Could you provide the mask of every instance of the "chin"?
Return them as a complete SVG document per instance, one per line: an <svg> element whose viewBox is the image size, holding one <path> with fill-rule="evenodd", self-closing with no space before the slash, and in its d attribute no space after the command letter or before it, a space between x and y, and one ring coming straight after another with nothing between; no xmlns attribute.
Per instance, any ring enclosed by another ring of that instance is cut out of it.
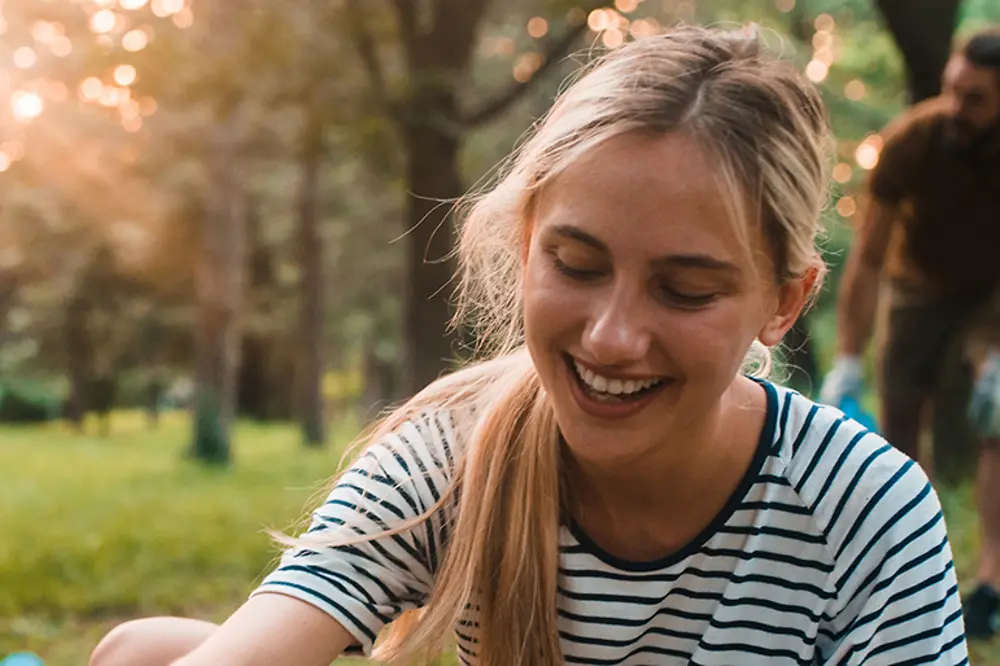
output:
<svg viewBox="0 0 1000 666"><path fill-rule="evenodd" d="M596 428L583 423L571 421L565 422L559 419L560 431L563 436L564 445L574 459L592 465L606 467L619 467L643 458L650 452L662 444L662 440L657 440L649 432L624 430L611 428Z"/></svg>

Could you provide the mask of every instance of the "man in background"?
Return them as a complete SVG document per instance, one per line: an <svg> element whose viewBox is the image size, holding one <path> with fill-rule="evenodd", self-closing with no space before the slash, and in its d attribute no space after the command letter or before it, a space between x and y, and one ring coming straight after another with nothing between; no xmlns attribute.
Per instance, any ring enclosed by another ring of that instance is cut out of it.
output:
<svg viewBox="0 0 1000 666"><path fill-rule="evenodd" d="M889 442L917 461L920 430L927 414L934 416L933 391L940 378L946 350L960 343L975 380L966 408L980 446L977 480L977 499L981 525L981 548L976 587L965 599L965 621L969 638L988 638L996 634L1000 583L1000 273L1000 32L990 31L975 35L951 57L944 74L942 95L910 108L886 128L882 153L867 185L869 202L846 263L838 300L837 353L832 370L824 379L820 400L838 406L847 397L857 398L863 389L862 357L878 321L879 401L882 432Z"/></svg>

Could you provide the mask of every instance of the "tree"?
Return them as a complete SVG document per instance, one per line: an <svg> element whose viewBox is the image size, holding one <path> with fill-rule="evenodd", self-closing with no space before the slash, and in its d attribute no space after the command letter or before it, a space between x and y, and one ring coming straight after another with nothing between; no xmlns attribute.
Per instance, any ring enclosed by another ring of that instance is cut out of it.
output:
<svg viewBox="0 0 1000 666"><path fill-rule="evenodd" d="M309 108L302 132L299 157L301 170L298 194L298 255L301 274L298 364L296 370L298 389L298 407L303 440L308 446L319 446L325 442L325 414L322 382L324 371L325 288L323 267L324 253L324 240L320 230L319 191L322 165L325 154L325 125L319 111Z"/></svg>
<svg viewBox="0 0 1000 666"><path fill-rule="evenodd" d="M370 76L371 92L400 135L405 164L406 202L406 273L404 303L405 372L404 382L407 392L415 392L438 377L454 357L455 333L449 329L450 313L446 290L453 273L451 204L465 194L458 160L466 132L497 118L564 56L586 29L587 12L606 3L589 1L572 14L577 20L565 28L561 36L546 39L531 76L490 95L479 105L470 109L463 102L460 89L473 64L475 46L492 4L489 0L440 0L435 3L422 3L411 0L393 0L391 4L395 21L396 46L406 81L401 90L391 90L373 33L374 11L363 9L360 0L347 0L351 30L362 61Z"/></svg>
<svg viewBox="0 0 1000 666"><path fill-rule="evenodd" d="M240 335L239 319L243 303L244 269L246 261L245 194L242 187L239 154L244 134L244 95L233 59L243 52L239 24L220 0L205 3L197 47L219 88L208 100L211 123L202 130L207 152L205 167L208 185L203 203L196 268L196 285L199 313L196 338L196 379L195 412L192 450L196 457L211 462L227 462L230 458L230 429L235 410L236 382L240 359Z"/></svg>
<svg viewBox="0 0 1000 666"><path fill-rule="evenodd" d="M912 104L937 95L940 90L941 76L952 49L952 41L961 0L876 0L876 4L905 60L909 97Z"/></svg>

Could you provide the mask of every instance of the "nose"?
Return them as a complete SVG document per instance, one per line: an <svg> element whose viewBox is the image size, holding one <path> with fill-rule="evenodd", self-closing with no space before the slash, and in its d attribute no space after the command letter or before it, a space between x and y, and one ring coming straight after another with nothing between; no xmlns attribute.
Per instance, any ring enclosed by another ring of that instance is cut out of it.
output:
<svg viewBox="0 0 1000 666"><path fill-rule="evenodd" d="M650 306L642 301L641 296L622 293L611 293L605 298L595 298L592 302L592 310L582 344L584 349L595 363L610 367L623 366L640 361L649 353L652 337L645 310Z"/></svg>

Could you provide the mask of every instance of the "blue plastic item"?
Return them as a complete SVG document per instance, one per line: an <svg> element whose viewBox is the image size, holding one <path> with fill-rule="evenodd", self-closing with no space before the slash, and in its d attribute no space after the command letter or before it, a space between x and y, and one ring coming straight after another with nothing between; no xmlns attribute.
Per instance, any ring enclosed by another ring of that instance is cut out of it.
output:
<svg viewBox="0 0 1000 666"><path fill-rule="evenodd" d="M847 395L843 398L837 406L846 415L873 432L878 432L876 417L863 408L854 396Z"/></svg>
<svg viewBox="0 0 1000 666"><path fill-rule="evenodd" d="M0 662L0 666L44 666L44 662L36 654L29 652L17 652L9 655Z"/></svg>

